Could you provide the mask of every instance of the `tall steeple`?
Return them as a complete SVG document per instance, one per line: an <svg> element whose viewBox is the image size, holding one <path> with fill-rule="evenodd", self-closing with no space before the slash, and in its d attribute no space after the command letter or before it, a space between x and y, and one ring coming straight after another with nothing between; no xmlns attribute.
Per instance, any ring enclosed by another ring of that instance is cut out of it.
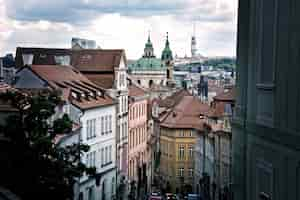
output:
<svg viewBox="0 0 300 200"><path fill-rule="evenodd" d="M195 22L193 25L193 34L191 40L191 57L195 57L197 52L196 38L195 34L196 36L196 31Z"/></svg>
<svg viewBox="0 0 300 200"><path fill-rule="evenodd" d="M145 43L144 53L143 57L152 58L150 57L155 57L154 53L154 49L150 38L150 30L148 33L148 39L146 45Z"/></svg>
<svg viewBox="0 0 300 200"><path fill-rule="evenodd" d="M167 31L165 46L164 50L163 50L161 59L164 61L172 61L173 59L172 52L170 48L170 45L168 36L168 32Z"/></svg>
<svg viewBox="0 0 300 200"><path fill-rule="evenodd" d="M175 84L173 78L173 57L172 52L170 48L170 44L168 36L168 32L167 31L165 46L164 50L163 50L161 59L164 63L167 69L166 74L167 81L167 85L173 87Z"/></svg>

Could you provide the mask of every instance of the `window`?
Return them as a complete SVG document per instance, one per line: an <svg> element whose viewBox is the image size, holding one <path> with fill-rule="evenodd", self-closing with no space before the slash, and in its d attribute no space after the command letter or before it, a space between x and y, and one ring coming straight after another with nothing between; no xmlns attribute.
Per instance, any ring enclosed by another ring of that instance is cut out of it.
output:
<svg viewBox="0 0 300 200"><path fill-rule="evenodd" d="M104 125L106 125L104 127L104 131L106 135L108 131L108 116L105 116L104 120L105 119Z"/></svg>
<svg viewBox="0 0 300 200"><path fill-rule="evenodd" d="M184 130L180 131L179 135L180 137L184 137Z"/></svg>
<svg viewBox="0 0 300 200"><path fill-rule="evenodd" d="M101 151L101 166L103 166L105 164L104 159L104 148L102 148Z"/></svg>
<svg viewBox="0 0 300 200"><path fill-rule="evenodd" d="M55 62L57 65L70 65L70 56L54 56Z"/></svg>
<svg viewBox="0 0 300 200"><path fill-rule="evenodd" d="M101 135L104 135L104 117L102 115L101 120Z"/></svg>
<svg viewBox="0 0 300 200"><path fill-rule="evenodd" d="M120 87L125 86L125 74L120 74Z"/></svg>
<svg viewBox="0 0 300 200"><path fill-rule="evenodd" d="M123 99L123 112L124 112L128 111L126 109L126 96L124 96Z"/></svg>
<svg viewBox="0 0 300 200"><path fill-rule="evenodd" d="M190 133L190 137L193 137L193 132L191 131Z"/></svg>
<svg viewBox="0 0 300 200"><path fill-rule="evenodd" d="M194 173L193 175L193 169L191 167L189 170L189 177L193 177Z"/></svg>
<svg viewBox="0 0 300 200"><path fill-rule="evenodd" d="M128 132L127 122L125 122L125 136L127 139L127 130Z"/></svg>
<svg viewBox="0 0 300 200"><path fill-rule="evenodd" d="M33 57L35 55L31 54L22 54L23 64L24 65L32 65Z"/></svg>
<svg viewBox="0 0 300 200"><path fill-rule="evenodd" d="M190 146L189 149L189 154L190 158L193 158L193 148L194 150L193 146Z"/></svg>
<svg viewBox="0 0 300 200"><path fill-rule="evenodd" d="M184 175L184 168L179 168L178 171L178 175L179 177L183 177Z"/></svg>
<svg viewBox="0 0 300 200"><path fill-rule="evenodd" d="M87 138L86 136L87 141L90 137L90 128L91 130L90 120L87 120L86 132Z"/></svg>
<svg viewBox="0 0 300 200"><path fill-rule="evenodd" d="M140 139L141 133L140 128L138 128L138 144L140 144L140 141L141 137Z"/></svg>
<svg viewBox="0 0 300 200"><path fill-rule="evenodd" d="M125 135L125 131L124 124L125 123L121 124L122 134L122 138L124 141Z"/></svg>
<svg viewBox="0 0 300 200"><path fill-rule="evenodd" d="M132 143L132 133L133 132L129 131L129 149L131 149Z"/></svg>
<svg viewBox="0 0 300 200"><path fill-rule="evenodd" d="M96 137L96 126L95 128L96 124L96 119L91 119L93 120L87 120L86 135L87 133L87 140L92 138Z"/></svg>
<svg viewBox="0 0 300 200"><path fill-rule="evenodd" d="M132 143L132 149L134 146L134 141L135 133L133 128L132 133L132 139L131 137Z"/></svg>
<svg viewBox="0 0 300 200"><path fill-rule="evenodd" d="M183 160L184 158L184 145L180 144L182 145L179 145L179 160Z"/></svg>
<svg viewBox="0 0 300 200"><path fill-rule="evenodd" d="M95 151L87 153L86 158L86 165L89 167L95 167L96 165L96 152Z"/></svg>
<svg viewBox="0 0 300 200"><path fill-rule="evenodd" d="M109 163L108 162L108 147L105 147L105 164Z"/></svg>
<svg viewBox="0 0 300 200"><path fill-rule="evenodd" d="M126 112L128 112L128 96L125 96L126 102L125 100L125 104Z"/></svg>
<svg viewBox="0 0 300 200"><path fill-rule="evenodd" d="M134 120L135 118L135 107L131 108L133 109L132 114Z"/></svg>
<svg viewBox="0 0 300 200"><path fill-rule="evenodd" d="M139 103L138 108L139 112L138 113L140 119L141 116L141 105Z"/></svg>
<svg viewBox="0 0 300 200"><path fill-rule="evenodd" d="M112 146L109 146L109 157L108 161L111 162L112 162Z"/></svg>
<svg viewBox="0 0 300 200"><path fill-rule="evenodd" d="M112 115L110 115L109 118L109 131L111 134L112 130Z"/></svg>

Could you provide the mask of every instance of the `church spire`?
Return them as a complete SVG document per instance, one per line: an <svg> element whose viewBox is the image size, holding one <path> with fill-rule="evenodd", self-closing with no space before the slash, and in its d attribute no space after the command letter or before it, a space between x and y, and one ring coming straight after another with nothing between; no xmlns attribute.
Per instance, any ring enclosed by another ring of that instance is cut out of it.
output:
<svg viewBox="0 0 300 200"><path fill-rule="evenodd" d="M168 32L167 31L166 37L166 41L164 50L163 50L161 59L165 61L173 60L172 52L170 48L170 45Z"/></svg>
<svg viewBox="0 0 300 200"><path fill-rule="evenodd" d="M164 46L169 47L169 42L168 35L168 31L166 34L166 45Z"/></svg>
<svg viewBox="0 0 300 200"><path fill-rule="evenodd" d="M150 34L150 29L148 32L148 43L151 43Z"/></svg>
<svg viewBox="0 0 300 200"><path fill-rule="evenodd" d="M196 26L194 22L193 27L193 34L191 38L191 56L194 57L196 56L197 51L196 36Z"/></svg>
<svg viewBox="0 0 300 200"><path fill-rule="evenodd" d="M154 50L150 37L150 31L148 31L148 38L146 44L145 43L144 53L143 57L148 57L148 58L152 57L156 57L154 55Z"/></svg>

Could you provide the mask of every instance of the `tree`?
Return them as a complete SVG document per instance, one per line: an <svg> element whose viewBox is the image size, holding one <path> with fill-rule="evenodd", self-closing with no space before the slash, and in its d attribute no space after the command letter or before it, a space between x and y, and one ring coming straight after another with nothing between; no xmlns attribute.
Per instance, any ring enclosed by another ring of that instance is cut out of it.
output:
<svg viewBox="0 0 300 200"><path fill-rule="evenodd" d="M23 199L46 199L64 200L73 198L73 187L77 180L84 172L92 176L95 172L95 168L87 168L80 160L81 155L89 150L88 146L81 144L75 144L65 147L57 146L54 142L54 138L59 134L67 134L71 132L72 128L72 123L67 114L51 123L49 119L55 114L55 108L63 103L57 92L52 92L48 90L43 91L27 93L17 91L5 93L0 95L1 100L9 103L19 111L7 118L5 124L1 126L0 133L4 134L9 140L9 148L6 149L9 160L5 163L0 163L2 166L0 173L0 185L3 185L18 195Z"/></svg>

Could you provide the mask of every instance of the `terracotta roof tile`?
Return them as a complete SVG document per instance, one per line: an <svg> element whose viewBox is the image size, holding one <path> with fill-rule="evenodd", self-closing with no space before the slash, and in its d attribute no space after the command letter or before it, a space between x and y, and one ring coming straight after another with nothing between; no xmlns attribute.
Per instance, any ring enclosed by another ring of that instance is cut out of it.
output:
<svg viewBox="0 0 300 200"><path fill-rule="evenodd" d="M72 65L82 72L113 72L115 68L119 66L122 56L125 56L124 50L118 49L114 50L92 49L87 49L83 50L74 50L72 53Z"/></svg>
<svg viewBox="0 0 300 200"><path fill-rule="evenodd" d="M191 95L187 90L181 89L183 90L180 90L176 92L170 96L169 96L166 98L159 101L159 107L163 107L170 108L176 106L181 100L184 96L191 96Z"/></svg>
<svg viewBox="0 0 300 200"><path fill-rule="evenodd" d="M96 74L88 73L84 73L85 76L91 81L95 84L106 89L108 89L113 88L114 84L114 74Z"/></svg>
<svg viewBox="0 0 300 200"><path fill-rule="evenodd" d="M78 71L71 66L44 65L44 66L34 65L29 67L34 73L44 80L53 88L62 90L62 98L68 98L71 102L73 104L81 109L88 109L101 106L107 105L114 104L113 99L106 95L103 89L98 86L92 82Z"/></svg>
<svg viewBox="0 0 300 200"><path fill-rule="evenodd" d="M146 95L146 92L144 90L137 86L133 84L132 84L128 86L129 94L130 97L141 97Z"/></svg>
<svg viewBox="0 0 300 200"><path fill-rule="evenodd" d="M201 118L201 116L205 116L208 114L209 110L209 105L202 103L198 98L191 96L183 96L182 98L174 108L169 111L167 117L164 114L164 118L162 121L161 126L167 127L170 128L193 128L202 131L204 130L204 125L205 121Z"/></svg>

